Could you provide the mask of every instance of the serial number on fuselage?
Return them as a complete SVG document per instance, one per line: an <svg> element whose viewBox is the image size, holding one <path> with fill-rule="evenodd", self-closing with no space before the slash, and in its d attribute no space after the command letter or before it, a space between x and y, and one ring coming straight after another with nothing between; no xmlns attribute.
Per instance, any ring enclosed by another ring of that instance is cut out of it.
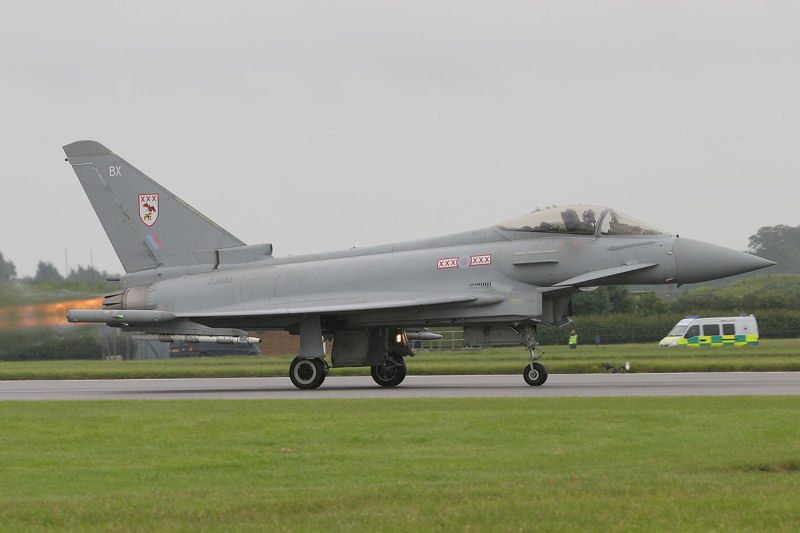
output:
<svg viewBox="0 0 800 533"><path fill-rule="evenodd" d="M223 284L232 283L233 279L232 277L221 277L219 278L213 278L209 279L207 285L212 285Z"/></svg>

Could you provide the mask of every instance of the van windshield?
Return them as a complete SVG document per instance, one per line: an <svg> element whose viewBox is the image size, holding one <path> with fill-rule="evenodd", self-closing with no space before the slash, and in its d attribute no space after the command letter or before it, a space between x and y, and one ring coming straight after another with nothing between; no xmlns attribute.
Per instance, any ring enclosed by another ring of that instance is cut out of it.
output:
<svg viewBox="0 0 800 533"><path fill-rule="evenodd" d="M685 333L688 326L684 325L676 325L670 332L668 336L681 336Z"/></svg>

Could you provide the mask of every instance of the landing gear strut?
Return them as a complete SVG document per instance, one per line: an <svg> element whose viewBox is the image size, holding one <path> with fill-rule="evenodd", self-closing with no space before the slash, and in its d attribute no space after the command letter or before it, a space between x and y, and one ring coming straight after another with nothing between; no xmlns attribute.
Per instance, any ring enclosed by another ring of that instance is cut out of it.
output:
<svg viewBox="0 0 800 533"><path fill-rule="evenodd" d="M305 358L295 357L290 366L290 379L295 386L300 389L317 389L323 382L328 372L328 366L324 359L320 358Z"/></svg>
<svg viewBox="0 0 800 533"><path fill-rule="evenodd" d="M540 363L536 361L545 353L541 349L537 355L536 347L538 343L535 336L535 331L534 327L525 327L522 331L525 340L525 344L530 352L530 363L523 369L523 378L528 385L535 386L540 386L547 380L548 374L546 368Z"/></svg>

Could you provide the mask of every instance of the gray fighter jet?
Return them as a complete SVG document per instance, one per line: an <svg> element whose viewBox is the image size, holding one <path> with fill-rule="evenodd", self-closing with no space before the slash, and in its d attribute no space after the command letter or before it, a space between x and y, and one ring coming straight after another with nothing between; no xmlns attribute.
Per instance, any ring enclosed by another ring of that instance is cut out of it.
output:
<svg viewBox="0 0 800 533"><path fill-rule="evenodd" d="M236 343L258 342L244 331L281 329L300 336L300 349L288 372L296 387L309 390L321 386L328 371L324 339L334 338L329 360L332 367L369 366L375 382L388 388L400 384L407 373L404 357L413 355L409 339L430 337L429 326L464 326L465 344L476 346L527 346L531 358L522 375L531 386L544 384L548 372L538 360L536 328L540 323L558 326L569 324L574 293L603 285L691 283L734 275L770 266L773 262L742 252L673 235L605 206L575 205L542 209L487 228L422 240L293 257L274 257L272 244L245 244L98 142L78 141L63 147L126 272L117 291L104 295L103 310L70 310L68 321L103 323L164 341Z"/></svg>

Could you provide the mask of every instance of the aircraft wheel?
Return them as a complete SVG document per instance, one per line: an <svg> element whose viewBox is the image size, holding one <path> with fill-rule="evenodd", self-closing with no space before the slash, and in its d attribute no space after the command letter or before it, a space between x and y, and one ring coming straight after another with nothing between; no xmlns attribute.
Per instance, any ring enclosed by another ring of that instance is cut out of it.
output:
<svg viewBox="0 0 800 533"><path fill-rule="evenodd" d="M393 387L401 383L406 376L406 366L405 362L402 358L397 361L387 361L381 365L371 366L371 374L374 381L379 385L383 387Z"/></svg>
<svg viewBox="0 0 800 533"><path fill-rule="evenodd" d="M302 359L296 356L290 366L290 379L295 386L300 389L316 389L322 384L327 374L327 367L323 359L319 358L307 359Z"/></svg>
<svg viewBox="0 0 800 533"><path fill-rule="evenodd" d="M533 365L529 364L526 366L523 372L523 376L526 383L532 386L537 386L541 385L546 381L548 374L546 369L541 363L533 363Z"/></svg>

